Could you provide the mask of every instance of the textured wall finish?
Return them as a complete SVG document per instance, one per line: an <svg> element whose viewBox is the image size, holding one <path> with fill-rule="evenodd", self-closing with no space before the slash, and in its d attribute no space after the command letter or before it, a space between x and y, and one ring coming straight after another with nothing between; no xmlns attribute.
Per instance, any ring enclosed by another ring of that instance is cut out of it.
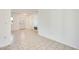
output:
<svg viewBox="0 0 79 59"><path fill-rule="evenodd" d="M6 9L1 9L0 12L0 47L3 47L10 44L11 43L12 43L11 28L11 22L10 18L11 14L10 15L10 10Z"/></svg>

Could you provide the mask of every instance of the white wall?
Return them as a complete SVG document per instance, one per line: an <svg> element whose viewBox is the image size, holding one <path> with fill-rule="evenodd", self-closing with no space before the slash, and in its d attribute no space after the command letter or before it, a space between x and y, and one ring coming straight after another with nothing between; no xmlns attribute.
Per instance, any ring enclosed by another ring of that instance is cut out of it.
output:
<svg viewBox="0 0 79 59"><path fill-rule="evenodd" d="M11 27L10 14L10 10L6 9L8 10L4 9L0 9L0 47L3 47L13 42L11 41L13 40L11 34Z"/></svg>
<svg viewBox="0 0 79 59"><path fill-rule="evenodd" d="M32 14L32 18L33 22L32 23L33 27L37 27L38 25L38 14L34 14L33 16Z"/></svg>
<svg viewBox="0 0 79 59"><path fill-rule="evenodd" d="M75 48L79 48L79 43L78 45L79 41L79 30L78 32L79 28L79 10L40 10L39 16L38 20L39 18L38 25L38 30L40 35L44 36L53 40L56 40L57 41L65 44Z"/></svg>

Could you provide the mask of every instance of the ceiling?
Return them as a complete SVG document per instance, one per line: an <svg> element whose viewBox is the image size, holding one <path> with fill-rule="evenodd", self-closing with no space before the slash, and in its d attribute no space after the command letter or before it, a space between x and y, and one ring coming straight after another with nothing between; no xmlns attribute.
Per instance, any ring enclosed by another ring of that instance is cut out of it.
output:
<svg viewBox="0 0 79 59"><path fill-rule="evenodd" d="M37 14L38 13L38 9L12 9L11 12L13 14L25 13Z"/></svg>

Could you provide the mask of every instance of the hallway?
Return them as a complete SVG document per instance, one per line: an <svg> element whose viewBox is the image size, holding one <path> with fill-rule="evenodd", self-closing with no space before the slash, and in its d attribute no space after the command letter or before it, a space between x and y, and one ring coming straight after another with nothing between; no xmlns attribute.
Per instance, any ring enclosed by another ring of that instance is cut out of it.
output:
<svg viewBox="0 0 79 59"><path fill-rule="evenodd" d="M3 50L72 50L75 48L72 48L63 44L59 43L55 41L53 41L51 40L40 36L35 32L31 30L27 30L29 29L25 30L18 30L14 32L13 33L14 37L14 41L11 45L4 48L0 48Z"/></svg>

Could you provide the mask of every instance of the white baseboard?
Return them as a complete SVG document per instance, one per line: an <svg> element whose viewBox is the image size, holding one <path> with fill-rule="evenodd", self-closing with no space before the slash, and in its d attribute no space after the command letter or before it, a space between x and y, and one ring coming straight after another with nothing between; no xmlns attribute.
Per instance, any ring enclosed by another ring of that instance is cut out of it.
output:
<svg viewBox="0 0 79 59"><path fill-rule="evenodd" d="M71 47L77 49L79 49L79 48L74 45L69 44L63 41L56 39L58 38L52 37L54 38L49 37L46 35L44 35L40 33L37 33L41 36L42 36L51 40L54 40L55 41L63 44Z"/></svg>

